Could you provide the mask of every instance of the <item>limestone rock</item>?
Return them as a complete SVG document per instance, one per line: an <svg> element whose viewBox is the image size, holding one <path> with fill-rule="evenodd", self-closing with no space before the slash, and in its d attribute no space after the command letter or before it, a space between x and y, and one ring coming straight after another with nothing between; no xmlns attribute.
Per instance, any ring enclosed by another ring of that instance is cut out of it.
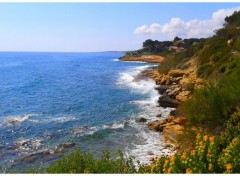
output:
<svg viewBox="0 0 240 176"><path fill-rule="evenodd" d="M160 131L159 127L160 125L160 121L158 120L154 120L156 121L150 122L148 124L148 128L153 131Z"/></svg>
<svg viewBox="0 0 240 176"><path fill-rule="evenodd" d="M180 92L177 96L176 94L176 100L180 102L184 102L189 98L190 92L191 91L184 91Z"/></svg>
<svg viewBox="0 0 240 176"><path fill-rule="evenodd" d="M177 137L178 135L183 133L184 127L178 124L175 125L167 126L163 129L163 135L165 139L170 141L176 144L177 142Z"/></svg>
<svg viewBox="0 0 240 176"><path fill-rule="evenodd" d="M187 118L183 117L179 117L171 121L174 122L176 124L183 125L187 122Z"/></svg>

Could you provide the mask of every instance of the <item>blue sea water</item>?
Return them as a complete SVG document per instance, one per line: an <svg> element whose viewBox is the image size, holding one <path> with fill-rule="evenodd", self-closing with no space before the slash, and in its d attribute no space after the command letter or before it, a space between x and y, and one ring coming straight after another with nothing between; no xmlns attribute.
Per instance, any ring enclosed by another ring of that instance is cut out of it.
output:
<svg viewBox="0 0 240 176"><path fill-rule="evenodd" d="M30 169L38 169L46 166L53 161L60 157L60 154L66 154L72 150L80 149L81 151L91 153L97 157L101 155L102 151L107 149L115 154L119 148L123 151L125 156L134 155L139 162L147 163L152 151L155 156L169 151L161 150L164 144L160 134L148 130L146 123L140 123L138 118L142 117L153 120L160 112L164 118L171 109L165 109L157 106L158 94L154 87L156 86L153 80L145 78L139 78L139 74L146 69L153 66L152 64L131 62L121 62L116 59L124 54L111 52L95 53L36 53L0 52L0 165L1 165L0 172L25 172ZM66 143L75 143L72 146L61 148Z"/></svg>

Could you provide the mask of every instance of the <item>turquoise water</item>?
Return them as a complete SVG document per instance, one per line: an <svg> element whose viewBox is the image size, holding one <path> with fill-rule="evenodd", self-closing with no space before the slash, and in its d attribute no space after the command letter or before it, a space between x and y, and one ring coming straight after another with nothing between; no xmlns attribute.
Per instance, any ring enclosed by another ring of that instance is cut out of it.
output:
<svg viewBox="0 0 240 176"><path fill-rule="evenodd" d="M0 172L24 172L30 169L38 169L44 167L61 156L59 154L66 154L72 150L80 149L81 151L93 153L97 157L101 154L103 150L107 149L114 153L120 148L126 156L133 155L142 162L147 162L149 157L147 153L152 150L158 155L163 145L160 134L148 131L145 123L139 123L138 120L141 116L150 119L154 119L158 113L163 113L163 117L169 113L170 109L165 109L157 107L158 92L154 90L155 85L154 81L146 78L137 79L142 71L154 65L143 63L121 62L116 59L124 54L111 52L99 53L17 53L1 52L0 57L0 162L1 167ZM65 148L59 152L59 146L69 143L74 145Z"/></svg>

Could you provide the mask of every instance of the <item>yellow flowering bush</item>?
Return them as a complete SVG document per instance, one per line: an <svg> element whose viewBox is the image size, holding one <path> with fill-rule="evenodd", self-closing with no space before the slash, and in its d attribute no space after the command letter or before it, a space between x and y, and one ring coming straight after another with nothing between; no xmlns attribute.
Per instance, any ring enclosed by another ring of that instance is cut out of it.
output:
<svg viewBox="0 0 240 176"><path fill-rule="evenodd" d="M196 140L196 145L194 149L189 152L184 152L173 155L167 158L163 157L158 159L154 168L159 168L154 170L150 173L224 173L222 172L229 173L236 173L240 172L240 139L239 137L232 140L232 143L225 149L221 150L221 146L219 142L219 138L216 136L212 136L204 135L204 133L198 133Z"/></svg>

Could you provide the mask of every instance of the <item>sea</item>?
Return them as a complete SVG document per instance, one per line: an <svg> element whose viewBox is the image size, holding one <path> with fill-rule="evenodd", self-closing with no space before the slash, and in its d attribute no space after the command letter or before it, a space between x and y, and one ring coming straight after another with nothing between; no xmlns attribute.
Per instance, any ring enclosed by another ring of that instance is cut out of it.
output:
<svg viewBox="0 0 240 176"><path fill-rule="evenodd" d="M72 151L79 150L86 153L90 153L97 158L101 156L103 151L107 150L111 152L113 157L117 157L118 150L122 151L125 157L133 156L141 163L149 164L149 158L169 153L171 152L164 148L165 143L161 133L150 131L147 126L148 122L153 120L160 119L157 115L162 114L161 118L165 118L172 109L159 107L157 102L160 95L154 88L157 86L153 80L140 75L144 70L156 67L156 65L142 62L125 62L117 60L125 53L113 52L85 53L59 53L37 52L0 52L0 169L0 173L25 173L31 170L41 170L64 155L68 155ZM138 122L141 117L145 118L149 121L147 122Z"/></svg>

